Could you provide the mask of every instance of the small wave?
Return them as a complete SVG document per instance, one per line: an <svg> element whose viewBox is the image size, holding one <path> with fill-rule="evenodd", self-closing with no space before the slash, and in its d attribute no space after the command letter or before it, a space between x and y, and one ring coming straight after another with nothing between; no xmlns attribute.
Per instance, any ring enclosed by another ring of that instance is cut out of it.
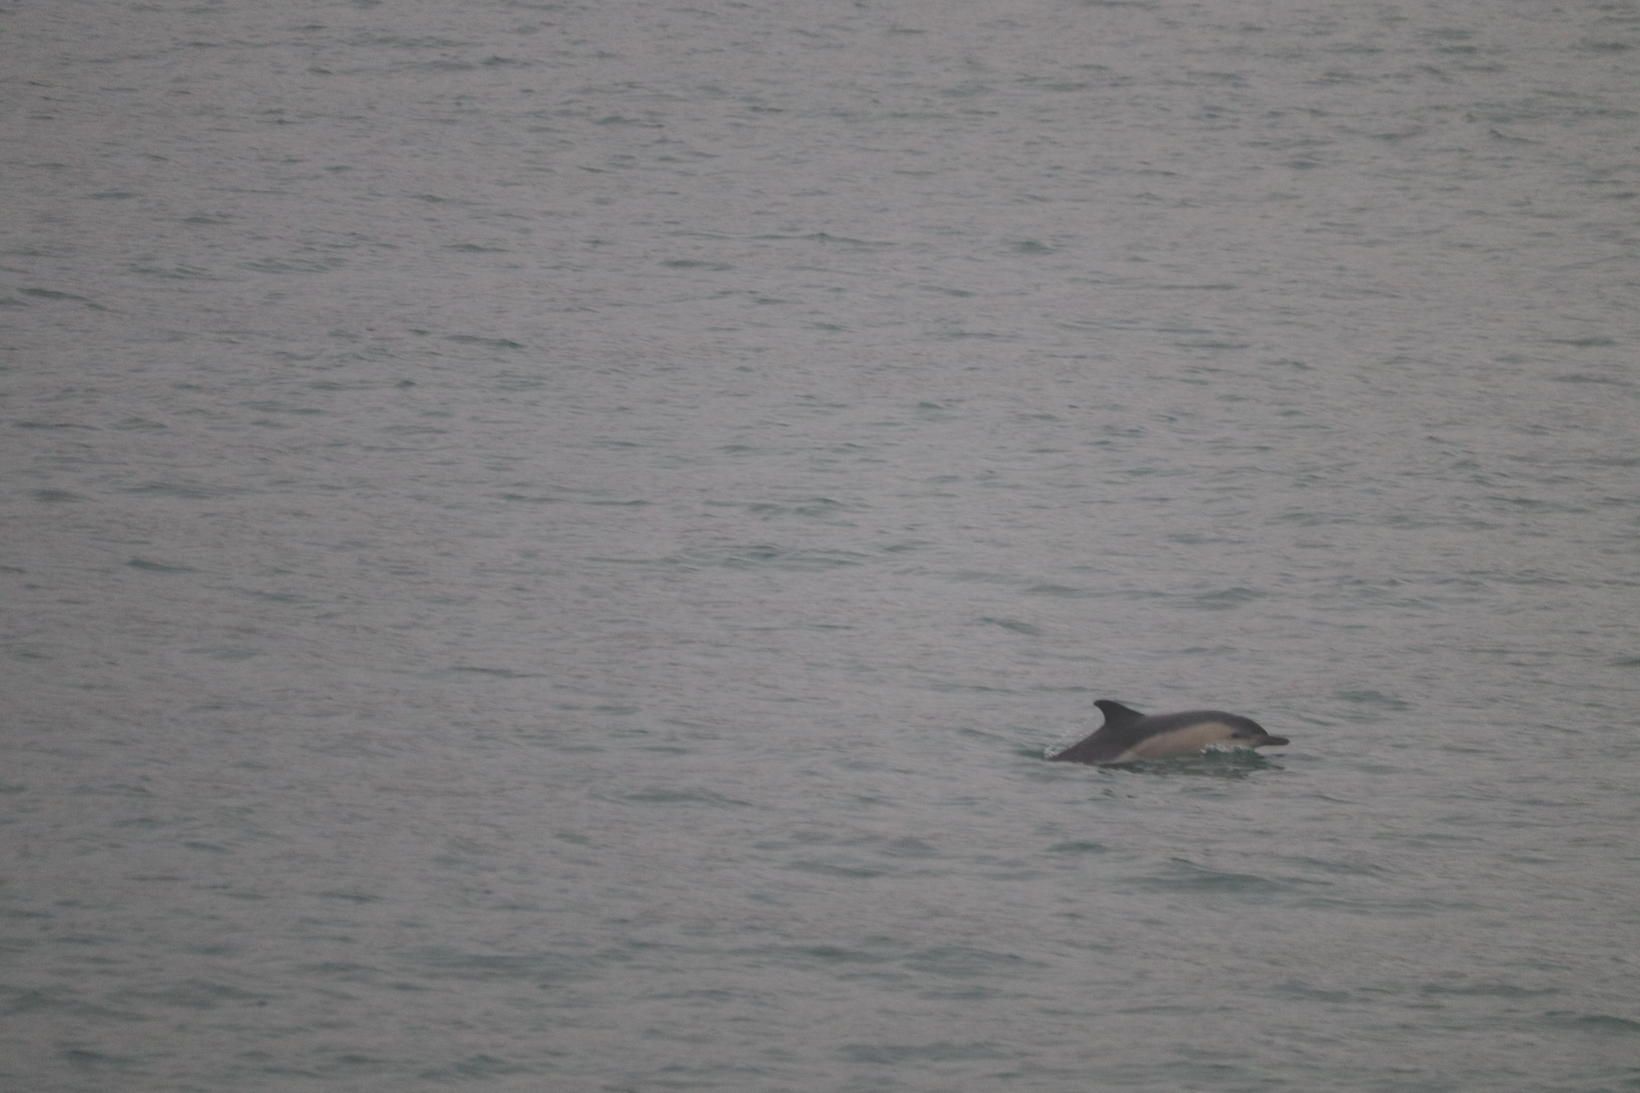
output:
<svg viewBox="0 0 1640 1093"><path fill-rule="evenodd" d="M1140 886L1153 889L1180 890L1209 893L1216 892L1262 897L1325 884L1319 881L1297 881L1290 879L1277 879L1257 874L1217 869L1182 859L1172 859L1166 863L1158 874L1138 880Z"/></svg>
<svg viewBox="0 0 1640 1093"><path fill-rule="evenodd" d="M1546 1020L1561 1025L1593 1032L1629 1036L1640 1034L1640 1020L1611 1014L1599 1013L1574 1013L1566 1011L1549 1011L1544 1016Z"/></svg>
<svg viewBox="0 0 1640 1093"><path fill-rule="evenodd" d="M131 568L147 572L170 574L184 574L197 572L194 568L185 565L165 563L138 557L134 557L127 561L126 565Z"/></svg>

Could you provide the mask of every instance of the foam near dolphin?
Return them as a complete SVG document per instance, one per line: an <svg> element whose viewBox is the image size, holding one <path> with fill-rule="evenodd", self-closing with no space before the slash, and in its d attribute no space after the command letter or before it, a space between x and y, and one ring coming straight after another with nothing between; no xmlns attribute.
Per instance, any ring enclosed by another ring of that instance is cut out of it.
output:
<svg viewBox="0 0 1640 1093"><path fill-rule="evenodd" d="M1104 724L1090 736L1049 758L1053 760L1105 765L1200 754L1214 748L1254 748L1289 744L1289 739L1271 734L1250 718L1215 710L1197 710L1147 716L1116 701L1100 700L1094 704L1104 714Z"/></svg>

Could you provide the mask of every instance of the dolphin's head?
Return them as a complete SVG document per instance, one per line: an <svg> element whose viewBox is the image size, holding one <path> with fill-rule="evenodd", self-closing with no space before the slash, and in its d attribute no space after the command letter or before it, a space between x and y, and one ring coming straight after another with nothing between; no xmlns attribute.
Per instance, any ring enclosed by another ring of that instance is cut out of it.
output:
<svg viewBox="0 0 1640 1093"><path fill-rule="evenodd" d="M1286 738L1270 734L1258 723L1248 718L1231 715L1222 718L1223 723L1230 729L1230 738L1225 742L1232 746L1252 748L1287 745L1291 742Z"/></svg>

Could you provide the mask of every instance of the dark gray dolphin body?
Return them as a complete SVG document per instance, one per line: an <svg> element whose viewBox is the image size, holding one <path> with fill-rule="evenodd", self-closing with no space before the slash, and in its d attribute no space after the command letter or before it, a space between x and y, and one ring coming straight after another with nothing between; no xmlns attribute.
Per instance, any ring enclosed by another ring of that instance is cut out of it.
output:
<svg viewBox="0 0 1640 1093"><path fill-rule="evenodd" d="M1099 700L1095 704L1104 715L1104 725L1091 735L1050 758L1054 760L1097 764L1117 764L1142 760L1199 754L1212 747L1251 748L1289 744L1289 739L1272 735L1249 718L1214 710L1200 710L1148 716L1111 700Z"/></svg>

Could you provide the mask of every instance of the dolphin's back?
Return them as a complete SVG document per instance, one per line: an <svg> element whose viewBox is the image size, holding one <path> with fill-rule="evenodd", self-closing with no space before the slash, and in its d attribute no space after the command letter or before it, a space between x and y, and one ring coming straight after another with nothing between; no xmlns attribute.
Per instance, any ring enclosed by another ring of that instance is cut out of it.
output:
<svg viewBox="0 0 1640 1093"><path fill-rule="evenodd" d="M1087 738L1051 757L1055 761L1101 764L1195 753L1233 735L1232 723L1247 720L1218 710L1195 710L1148 716L1114 701L1100 700L1095 703L1106 718L1103 726Z"/></svg>
<svg viewBox="0 0 1640 1093"><path fill-rule="evenodd" d="M1142 724L1151 720L1138 711L1111 700L1099 700L1095 704L1105 717L1104 725L1088 737L1053 756L1053 760L1096 764L1110 761L1125 753L1140 739L1147 734Z"/></svg>

